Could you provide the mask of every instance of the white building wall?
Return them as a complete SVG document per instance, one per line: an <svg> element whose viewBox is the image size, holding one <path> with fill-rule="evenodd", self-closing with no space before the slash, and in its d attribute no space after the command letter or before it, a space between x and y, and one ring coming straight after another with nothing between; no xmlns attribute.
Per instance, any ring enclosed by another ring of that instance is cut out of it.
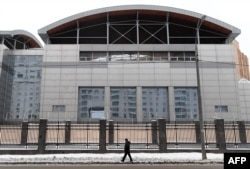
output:
<svg viewBox="0 0 250 169"><path fill-rule="evenodd" d="M240 110L240 115L241 119L246 121L250 119L250 81L243 79L241 81L240 79L239 86L239 92L240 104L241 112Z"/></svg>
<svg viewBox="0 0 250 169"><path fill-rule="evenodd" d="M239 116L240 109L239 108L238 84L237 81L234 57L233 52L233 45L199 45L198 50L200 62L201 91L202 95L203 109L204 120L211 120L215 118L223 118L226 120L238 120L243 118ZM228 106L228 112L215 112L214 105L223 105Z"/></svg>
<svg viewBox="0 0 250 169"><path fill-rule="evenodd" d="M43 118L47 118L53 120L76 120L77 116L76 112L77 112L78 91L78 87L76 83L77 71L75 63L78 62L79 54L79 50L77 45L46 45L44 54L44 58L43 60L44 64L42 72L42 82L41 99L40 116ZM65 112L52 112L53 105L65 105Z"/></svg>
<svg viewBox="0 0 250 169"><path fill-rule="evenodd" d="M109 114L110 100L110 87L137 87L137 116L138 120L142 121L141 110L141 101L139 100L141 95L141 87L152 87L156 86L163 87L168 87L169 97L169 120L175 120L174 103L174 87L197 87L195 63L163 62L79 62L79 45L46 45L45 49L42 81L41 102L41 117L57 120L77 120L78 90L79 87L96 87L98 86L105 87L105 96L104 105L107 119L110 115ZM238 95L238 87L236 79L236 72L234 62L233 49L231 45L198 45L198 51L200 60L200 68L201 86L204 120L211 120L214 118L224 118L227 120L238 119L242 118L238 114L239 110ZM225 113L214 113L214 105L227 105L229 112ZM52 105L66 105L66 112L52 112ZM214 62L224 62L219 64Z"/></svg>

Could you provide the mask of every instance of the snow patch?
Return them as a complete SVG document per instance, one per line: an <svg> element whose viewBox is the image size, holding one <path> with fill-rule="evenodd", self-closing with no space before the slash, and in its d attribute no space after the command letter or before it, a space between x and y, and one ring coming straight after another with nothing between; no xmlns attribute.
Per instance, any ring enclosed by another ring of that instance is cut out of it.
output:
<svg viewBox="0 0 250 169"><path fill-rule="evenodd" d="M87 163L85 164L94 163L120 163L121 157L122 159L123 154L119 153L96 154L83 153L79 154L57 154L35 155L0 155L0 164L17 163L24 163L22 164L31 163ZM202 157L201 153L131 153L134 163L223 163L223 154L207 153L207 159L202 161ZM128 156L124 162L129 162Z"/></svg>

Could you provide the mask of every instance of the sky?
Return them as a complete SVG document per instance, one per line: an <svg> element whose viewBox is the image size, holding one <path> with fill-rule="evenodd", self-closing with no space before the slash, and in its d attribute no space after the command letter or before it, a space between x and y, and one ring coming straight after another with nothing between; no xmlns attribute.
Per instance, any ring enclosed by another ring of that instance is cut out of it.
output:
<svg viewBox="0 0 250 169"><path fill-rule="evenodd" d="M40 28L44 27L52 23L67 17L73 15L90 10L105 7L121 5L143 4L150 5L158 5L178 8L188 10L215 18L241 29L241 34L235 39L239 42L241 51L249 57L250 57L250 47L248 41L250 38L250 24L248 16L250 15L249 4L248 0L1 0L0 5L0 31L23 29L33 34L42 42L37 32Z"/></svg>

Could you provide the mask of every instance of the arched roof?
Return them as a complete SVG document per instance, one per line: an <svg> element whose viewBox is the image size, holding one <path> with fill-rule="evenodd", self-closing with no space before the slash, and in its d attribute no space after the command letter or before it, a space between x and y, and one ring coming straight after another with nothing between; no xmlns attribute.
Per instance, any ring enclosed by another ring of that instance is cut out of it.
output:
<svg viewBox="0 0 250 169"><path fill-rule="evenodd" d="M96 25L101 23L105 21L106 23L116 21L115 19L119 16L121 20L125 18L132 19L138 19L133 17L140 15L139 21L149 17L151 20L151 21L157 18L163 18L157 21L161 22L165 20L168 22L174 23L176 25L184 25L184 27L191 27L195 29L202 19L202 24L200 28L206 30L210 33L204 33L204 39L206 35L207 36L212 36L212 32L228 40L231 41L240 34L240 29L233 26L224 22L213 18L208 16L204 17L205 15L198 13L186 10L175 8L163 6L145 5L126 5L120 6L109 7L92 10L74 15L68 17L53 23L38 30L39 35L43 40L46 44L48 38L50 39L66 32L70 32L71 31L81 27L78 25L83 25L86 27L88 26L84 23ZM77 36L76 32L69 35L63 35L64 39L66 36L69 40L72 35ZM177 33L173 35L177 35L180 37L181 33ZM150 18L150 17L155 16L155 18ZM100 21L98 24L98 20ZM111 19L114 18L114 20Z"/></svg>
<svg viewBox="0 0 250 169"><path fill-rule="evenodd" d="M42 45L36 37L32 34L31 33L24 30L13 30L11 31L0 31L0 43L3 39L4 42L3 43L10 49L21 49L38 48L42 48Z"/></svg>

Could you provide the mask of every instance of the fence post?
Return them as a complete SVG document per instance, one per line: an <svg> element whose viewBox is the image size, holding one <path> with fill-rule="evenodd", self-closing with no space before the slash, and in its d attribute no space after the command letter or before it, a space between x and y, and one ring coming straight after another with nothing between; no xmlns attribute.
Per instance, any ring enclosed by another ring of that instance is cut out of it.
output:
<svg viewBox="0 0 250 169"><path fill-rule="evenodd" d="M224 119L216 119L215 122L215 128L216 138L217 148L219 148L219 151L224 152L226 149L226 145L225 132L224 123Z"/></svg>
<svg viewBox="0 0 250 169"><path fill-rule="evenodd" d="M193 122L195 123L195 127L196 139L196 143L199 144L201 143L201 137L200 126L200 122L198 121Z"/></svg>
<svg viewBox="0 0 250 169"><path fill-rule="evenodd" d="M103 153L106 151L106 120L100 120L99 131L99 150L102 154Z"/></svg>
<svg viewBox="0 0 250 169"><path fill-rule="evenodd" d="M157 138L157 121L156 120L152 120L151 123L151 127L152 133L151 131L152 135L152 144L157 144L158 143Z"/></svg>
<svg viewBox="0 0 250 169"><path fill-rule="evenodd" d="M115 121L111 120L109 122L109 144L113 144L114 142L114 122Z"/></svg>
<svg viewBox="0 0 250 169"><path fill-rule="evenodd" d="M26 121L24 122L22 122L22 126L21 137L21 145L26 145L27 144L28 134L28 122Z"/></svg>
<svg viewBox="0 0 250 169"><path fill-rule="evenodd" d="M245 122L243 121L237 121L239 130L239 134L241 143L247 143L246 130L245 126Z"/></svg>
<svg viewBox="0 0 250 169"><path fill-rule="evenodd" d="M38 153L44 153L45 151L46 145L46 141L47 125L47 119L40 119L39 126L39 130L38 145Z"/></svg>
<svg viewBox="0 0 250 169"><path fill-rule="evenodd" d="M65 144L70 144L71 136L71 121L66 121L65 128Z"/></svg>
<svg viewBox="0 0 250 169"><path fill-rule="evenodd" d="M165 152L167 150L166 137L166 120L164 119L158 119L159 133L159 151L161 152Z"/></svg>

